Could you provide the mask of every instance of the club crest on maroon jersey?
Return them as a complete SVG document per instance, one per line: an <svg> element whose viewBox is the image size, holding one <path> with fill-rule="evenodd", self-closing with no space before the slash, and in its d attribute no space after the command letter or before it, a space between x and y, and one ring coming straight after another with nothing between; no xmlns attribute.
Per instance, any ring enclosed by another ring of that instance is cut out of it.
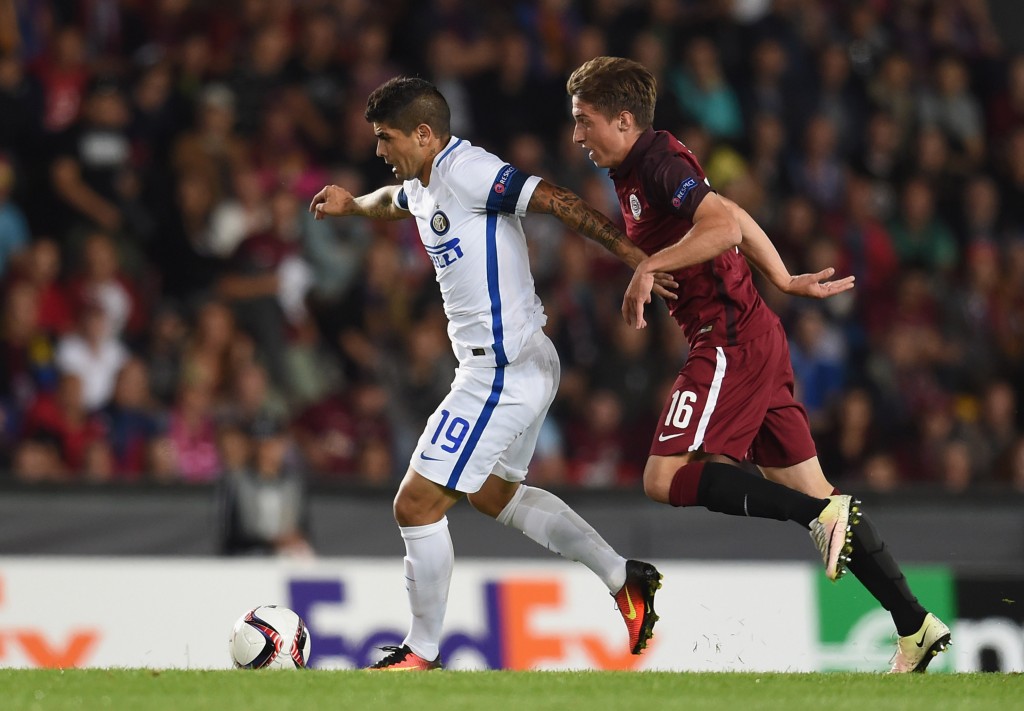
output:
<svg viewBox="0 0 1024 711"><path fill-rule="evenodd" d="M630 194L629 199L630 208L633 216L635 220L639 220L641 213L641 205L636 193L632 193L634 194Z"/></svg>

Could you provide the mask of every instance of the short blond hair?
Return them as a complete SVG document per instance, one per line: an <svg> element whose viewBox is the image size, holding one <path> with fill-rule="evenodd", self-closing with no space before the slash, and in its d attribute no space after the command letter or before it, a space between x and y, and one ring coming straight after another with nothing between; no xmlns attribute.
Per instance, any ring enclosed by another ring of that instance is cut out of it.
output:
<svg viewBox="0 0 1024 711"><path fill-rule="evenodd" d="M610 120L624 110L632 113L638 127L644 130L652 125L657 96L656 79L641 63L625 58L602 56L587 61L572 73L566 84L567 93L593 106Z"/></svg>

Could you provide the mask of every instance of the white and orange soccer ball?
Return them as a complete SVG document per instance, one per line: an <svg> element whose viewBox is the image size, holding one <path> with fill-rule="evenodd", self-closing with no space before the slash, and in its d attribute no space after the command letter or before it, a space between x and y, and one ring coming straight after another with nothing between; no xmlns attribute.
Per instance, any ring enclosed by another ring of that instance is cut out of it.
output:
<svg viewBox="0 0 1024 711"><path fill-rule="evenodd" d="M249 669L273 668L278 669L300 669L306 667L311 647L310 635L302 619L293 611L285 607L274 605L264 605L251 610L238 619L232 630L229 641L229 651L235 667Z"/></svg>

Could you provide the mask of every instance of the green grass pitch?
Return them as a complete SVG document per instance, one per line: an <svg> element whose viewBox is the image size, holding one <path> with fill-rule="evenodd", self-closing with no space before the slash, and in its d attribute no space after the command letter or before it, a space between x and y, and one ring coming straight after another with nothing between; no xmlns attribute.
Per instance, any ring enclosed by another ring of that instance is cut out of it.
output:
<svg viewBox="0 0 1024 711"><path fill-rule="evenodd" d="M362 671L286 671L24 670L0 670L0 707L8 711L119 710L142 711L302 711L399 709L405 711L564 711L701 710L755 711L770 709L800 711L995 710L1020 708L1024 698L1024 676L1017 674L947 674L894 676L844 673L804 674L625 672L491 672L373 673Z"/></svg>

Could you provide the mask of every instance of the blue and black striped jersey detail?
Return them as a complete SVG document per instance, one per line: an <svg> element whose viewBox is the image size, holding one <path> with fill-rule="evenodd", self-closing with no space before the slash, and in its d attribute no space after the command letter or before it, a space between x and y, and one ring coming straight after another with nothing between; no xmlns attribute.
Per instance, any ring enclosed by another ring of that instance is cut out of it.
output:
<svg viewBox="0 0 1024 711"><path fill-rule="evenodd" d="M396 202L399 207L404 210L408 210L408 198L405 192L404 187L401 187L396 197Z"/></svg>
<svg viewBox="0 0 1024 711"><path fill-rule="evenodd" d="M525 182L531 176L520 171L511 165L506 163L498 172L491 186L488 196L486 207L488 211L514 214Z"/></svg>

